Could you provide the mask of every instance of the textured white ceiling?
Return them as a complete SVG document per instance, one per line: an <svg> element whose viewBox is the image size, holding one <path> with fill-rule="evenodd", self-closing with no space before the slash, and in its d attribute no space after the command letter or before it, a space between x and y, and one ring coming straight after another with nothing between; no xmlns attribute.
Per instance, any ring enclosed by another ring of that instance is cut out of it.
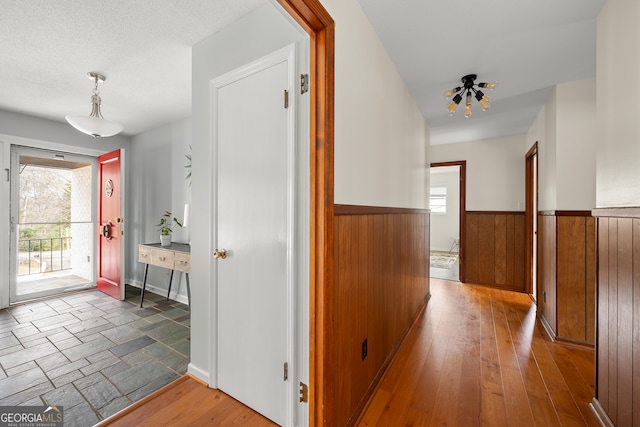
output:
<svg viewBox="0 0 640 427"><path fill-rule="evenodd" d="M396 65L430 125L432 145L525 133L556 84L595 76L595 19L605 0L460 0L358 0ZM0 108L62 121L67 114L89 114L92 83L86 76L87 71L103 72L108 78L100 87L105 118L122 123L125 127L124 133L131 135L189 116L191 112L191 46L268 1L259 0L0 0ZM445 110L444 91L458 85L460 77L470 73L479 74L479 80L499 82L500 86L489 94L493 99L491 111L483 112L474 103L474 114L467 120L460 110L451 118Z"/></svg>
<svg viewBox="0 0 640 427"><path fill-rule="evenodd" d="M105 118L122 123L126 134L132 135L172 121L187 117L191 114L191 46L248 13L269 0L0 0L0 108L60 121L68 114L89 114L93 82L86 77L88 71L102 72L108 79L98 87L102 98L102 112Z"/></svg>
<svg viewBox="0 0 640 427"><path fill-rule="evenodd" d="M605 0L457 0L358 0L397 67L431 128L431 144L467 141L526 133L556 84L587 78L595 77L596 18ZM466 120L463 108L459 107L455 115L450 117L445 108L447 103L443 92L460 84L460 78L467 74L478 74L478 81L497 81L500 87L487 93L493 100L491 109L484 113L474 100L473 115Z"/></svg>

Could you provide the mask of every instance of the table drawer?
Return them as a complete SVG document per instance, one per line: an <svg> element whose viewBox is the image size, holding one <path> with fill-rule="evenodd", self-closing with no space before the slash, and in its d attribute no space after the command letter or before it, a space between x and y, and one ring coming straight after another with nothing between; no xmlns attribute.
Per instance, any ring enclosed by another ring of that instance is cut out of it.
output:
<svg viewBox="0 0 640 427"><path fill-rule="evenodd" d="M175 254L173 251L169 251L157 249L151 249L151 264L157 266L163 267L169 269L174 269L174 264Z"/></svg>
<svg viewBox="0 0 640 427"><path fill-rule="evenodd" d="M147 264L151 262L151 248L146 247L138 245L138 262L147 263Z"/></svg>
<svg viewBox="0 0 640 427"><path fill-rule="evenodd" d="M175 270L184 272L189 273L190 271L190 254L177 252L175 254Z"/></svg>

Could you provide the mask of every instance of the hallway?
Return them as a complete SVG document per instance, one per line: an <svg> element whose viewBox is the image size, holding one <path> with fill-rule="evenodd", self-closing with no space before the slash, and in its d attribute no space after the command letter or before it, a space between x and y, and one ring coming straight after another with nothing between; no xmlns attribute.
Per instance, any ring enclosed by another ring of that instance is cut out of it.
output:
<svg viewBox="0 0 640 427"><path fill-rule="evenodd" d="M555 426L599 426L589 406L594 392L594 351L576 346L552 343L536 317L535 306L527 295L431 278L432 296L426 308L411 329L359 422L358 426L494 426L498 427Z"/></svg>

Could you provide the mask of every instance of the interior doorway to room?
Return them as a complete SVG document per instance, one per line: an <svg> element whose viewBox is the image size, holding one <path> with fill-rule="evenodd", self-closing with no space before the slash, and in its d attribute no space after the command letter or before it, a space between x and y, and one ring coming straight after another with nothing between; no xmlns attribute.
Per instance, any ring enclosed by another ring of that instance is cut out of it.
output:
<svg viewBox="0 0 640 427"><path fill-rule="evenodd" d="M525 256L526 270L526 290L537 303L537 273L538 259L537 255L538 249L537 235L538 227L538 162L537 141L531 148L526 155L526 195L525 218L527 231L526 234L526 252Z"/></svg>
<svg viewBox="0 0 640 427"><path fill-rule="evenodd" d="M431 212L430 221L430 277L465 282L464 263L464 241L466 177L466 161L456 161L454 162L432 163L430 171L430 208Z"/></svg>
<svg viewBox="0 0 640 427"><path fill-rule="evenodd" d="M11 211L10 268L10 303L52 295L93 286L94 281L95 227L92 214L94 205L93 194L95 166L95 158L37 149L11 146L11 186L10 207Z"/></svg>

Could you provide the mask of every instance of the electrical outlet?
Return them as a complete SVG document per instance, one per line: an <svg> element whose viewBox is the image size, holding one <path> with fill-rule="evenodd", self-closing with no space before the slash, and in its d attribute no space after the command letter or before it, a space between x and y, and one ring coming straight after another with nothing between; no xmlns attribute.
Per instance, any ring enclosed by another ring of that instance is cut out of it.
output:
<svg viewBox="0 0 640 427"><path fill-rule="evenodd" d="M362 343L362 360L364 360L367 356L368 353L367 338L365 338Z"/></svg>

